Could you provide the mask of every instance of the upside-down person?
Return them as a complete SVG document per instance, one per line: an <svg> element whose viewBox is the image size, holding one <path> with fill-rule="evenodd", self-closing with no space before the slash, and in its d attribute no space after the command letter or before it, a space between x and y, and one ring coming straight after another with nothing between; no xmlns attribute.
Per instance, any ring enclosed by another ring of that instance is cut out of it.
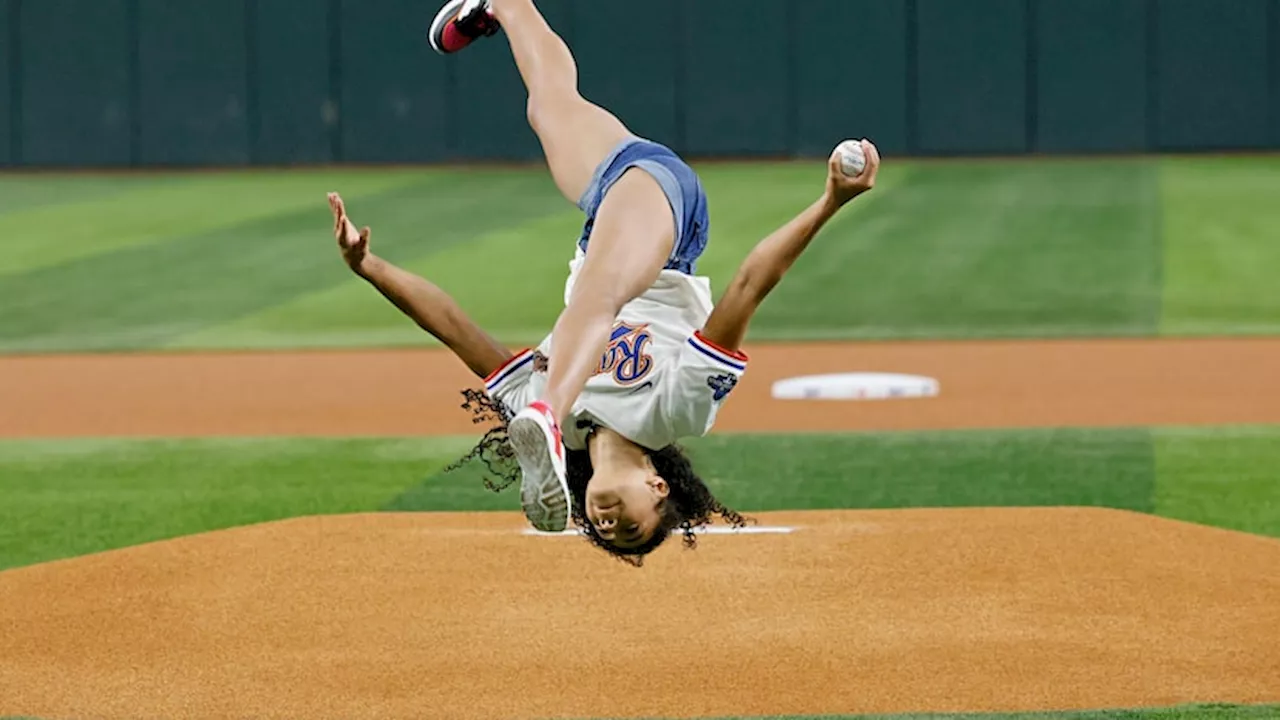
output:
<svg viewBox="0 0 1280 720"><path fill-rule="evenodd" d="M337 239L346 263L424 329L452 350L485 384L487 398L471 397L469 407L492 412L502 425L472 455L490 451L513 453L520 467L522 505L530 523L541 531L562 531L572 519L595 545L637 566L674 531L681 530L687 547L696 544L695 530L718 517L732 525L744 524L742 516L718 502L677 446L679 439L704 435L748 366L741 347L753 313L820 230L846 203L873 187L880 162L874 145L861 141L867 165L858 177L845 176L838 153L829 160L825 189L815 202L753 249L714 308L708 279L695 275L697 261L708 243L707 199L696 173L669 148L634 136L616 117L578 94L576 61L530 0L449 0L431 27L431 43L438 52L454 53L503 28L528 91L528 114L558 188L587 215L565 290L566 305L551 333L537 348L513 353L484 332L438 287L371 254L368 227L358 232L337 193L329 195Z"/></svg>

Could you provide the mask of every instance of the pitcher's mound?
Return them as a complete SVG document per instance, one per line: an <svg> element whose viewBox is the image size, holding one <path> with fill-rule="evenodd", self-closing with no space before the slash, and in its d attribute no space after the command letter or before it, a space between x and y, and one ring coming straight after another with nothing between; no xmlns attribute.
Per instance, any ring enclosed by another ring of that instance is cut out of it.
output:
<svg viewBox="0 0 1280 720"><path fill-rule="evenodd" d="M1122 512L1091 509L986 509L770 514L761 523L794 526L792 534L707 535L696 553L663 548L642 571L624 567L575 539L524 536L520 517L509 515L386 514L302 519L221 532L0 573L0 714L96 717L389 717L491 718L751 715L802 713L1044 709L1280 700L1280 541Z"/></svg>

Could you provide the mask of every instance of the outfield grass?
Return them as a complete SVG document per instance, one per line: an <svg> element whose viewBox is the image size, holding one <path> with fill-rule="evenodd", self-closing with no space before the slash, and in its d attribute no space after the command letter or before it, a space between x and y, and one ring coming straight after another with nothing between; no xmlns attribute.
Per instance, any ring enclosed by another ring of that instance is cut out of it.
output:
<svg viewBox="0 0 1280 720"><path fill-rule="evenodd" d="M1140 335L1152 333L1159 319L1159 237L1155 220L1157 164L1146 162L1116 161L1089 163L950 163L909 168L906 180L868 197L867 207L844 218L789 277L759 313L760 334L771 337L954 337L977 336Z"/></svg>
<svg viewBox="0 0 1280 720"><path fill-rule="evenodd" d="M1276 200L1280 180L1274 162L1245 162L1208 158L1167 164L1161 176L1163 204L1162 233L1165 239L1162 331L1171 334L1230 334L1275 333L1280 326L1280 290L1275 277L1280 265L1280 205Z"/></svg>
<svg viewBox="0 0 1280 720"><path fill-rule="evenodd" d="M90 258L104 259L124 250L159 246L214 232L233 245L251 245L272 241L274 230L283 224L295 229L325 224L322 211L319 224L295 216L316 206L315 188L324 183L340 181L354 198L385 192L408 183L431 181L443 183L454 178L441 171L344 171L339 174L309 172L115 175L99 181L79 174L62 179L55 175L5 177L0 189L7 191L15 185L32 183L33 189L18 194L18 198L30 198L30 203L6 199L2 208L5 220L25 229L26 243L7 236L3 241L4 259L0 263L0 276L10 276ZM267 222L266 233L253 224ZM69 189L65 195L58 191L64 185Z"/></svg>
<svg viewBox="0 0 1280 720"><path fill-rule="evenodd" d="M1273 481L1280 427L1182 430L1032 430L830 435L715 436L690 443L689 450L699 470L725 503L742 510L997 506L1102 506L1146 512L1280 537L1280 486ZM517 491L494 494L483 487L478 465L446 475L439 472L472 446L470 439L0 441L0 569L210 530L301 515L370 511L478 511L519 509Z"/></svg>
<svg viewBox="0 0 1280 720"><path fill-rule="evenodd" d="M0 218L21 230L0 240L0 351L404 345L430 341L344 269L332 245L324 192L343 190L356 221L373 226L375 250L441 283L486 327L513 344L538 339L548 330L561 306L563 282L582 218L557 192L544 169L404 169L113 176L0 177ZM1280 182L1280 159L1137 158L1121 160L1039 160L919 163L889 159L879 190L854 204L810 250L763 309L751 332L754 339L1130 335L1280 331L1280 300L1269 271L1280 263L1280 209L1270 198ZM753 244L815 198L823 183L821 162L713 165L700 168L712 204L712 242L699 268L721 288Z"/></svg>

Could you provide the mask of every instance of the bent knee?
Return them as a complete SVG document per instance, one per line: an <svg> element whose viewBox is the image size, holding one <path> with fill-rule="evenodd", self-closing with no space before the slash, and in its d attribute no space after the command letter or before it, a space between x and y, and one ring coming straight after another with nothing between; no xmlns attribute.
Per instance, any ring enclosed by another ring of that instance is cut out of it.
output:
<svg viewBox="0 0 1280 720"><path fill-rule="evenodd" d="M536 133L554 132L558 127L572 126L575 117L587 103L572 85L561 87L543 89L536 93L531 93L526 104L526 117L529 124Z"/></svg>
<svg viewBox="0 0 1280 720"><path fill-rule="evenodd" d="M527 120L530 126L536 133L541 134L545 128L543 118L542 102L531 95L526 104L526 114Z"/></svg>

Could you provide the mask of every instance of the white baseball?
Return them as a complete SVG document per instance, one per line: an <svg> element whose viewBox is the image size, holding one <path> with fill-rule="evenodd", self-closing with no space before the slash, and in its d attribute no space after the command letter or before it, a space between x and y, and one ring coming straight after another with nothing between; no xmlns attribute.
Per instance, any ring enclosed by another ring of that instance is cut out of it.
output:
<svg viewBox="0 0 1280 720"><path fill-rule="evenodd" d="M861 174L866 166L866 157L861 142L857 140L846 140L839 145L836 150L840 156L842 173L849 177L855 177Z"/></svg>

